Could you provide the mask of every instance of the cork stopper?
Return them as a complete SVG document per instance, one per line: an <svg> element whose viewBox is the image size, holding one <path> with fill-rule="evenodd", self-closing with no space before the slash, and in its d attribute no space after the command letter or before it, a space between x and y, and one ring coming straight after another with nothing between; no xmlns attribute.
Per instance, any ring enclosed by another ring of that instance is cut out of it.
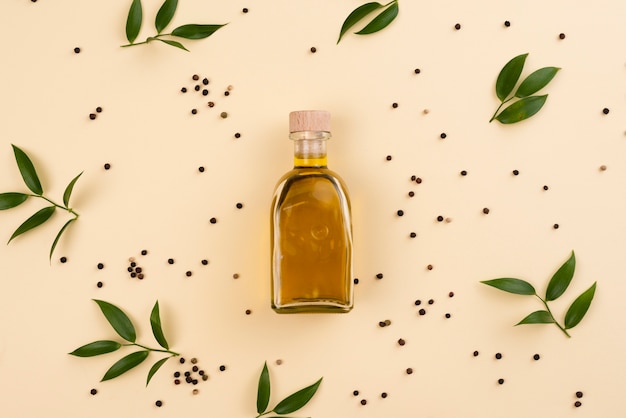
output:
<svg viewBox="0 0 626 418"><path fill-rule="evenodd" d="M312 110L306 111L294 111L289 114L289 124L290 132L313 131L319 131L330 132L330 112L326 111Z"/></svg>

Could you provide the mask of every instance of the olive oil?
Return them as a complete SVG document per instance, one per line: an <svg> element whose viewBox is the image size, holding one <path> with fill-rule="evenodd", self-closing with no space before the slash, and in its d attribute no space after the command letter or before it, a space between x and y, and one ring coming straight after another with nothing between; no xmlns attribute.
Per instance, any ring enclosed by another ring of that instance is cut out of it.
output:
<svg viewBox="0 0 626 418"><path fill-rule="evenodd" d="M277 184L272 204L271 217L272 285L272 308L279 313L312 312L348 312L353 307L352 253L352 235L349 200L344 182L337 174L327 168L325 141L330 138L330 116L328 112L316 111L302 111L290 113L290 137L294 142L294 168L283 176Z"/></svg>

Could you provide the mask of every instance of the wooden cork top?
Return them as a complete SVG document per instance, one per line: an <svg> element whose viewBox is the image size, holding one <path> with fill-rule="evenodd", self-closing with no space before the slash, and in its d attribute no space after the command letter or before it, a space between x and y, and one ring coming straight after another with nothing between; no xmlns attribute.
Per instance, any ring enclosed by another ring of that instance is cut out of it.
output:
<svg viewBox="0 0 626 418"><path fill-rule="evenodd" d="M326 111L312 110L306 111L294 111L289 114L289 124L290 132L313 131L321 131L330 132L330 112Z"/></svg>

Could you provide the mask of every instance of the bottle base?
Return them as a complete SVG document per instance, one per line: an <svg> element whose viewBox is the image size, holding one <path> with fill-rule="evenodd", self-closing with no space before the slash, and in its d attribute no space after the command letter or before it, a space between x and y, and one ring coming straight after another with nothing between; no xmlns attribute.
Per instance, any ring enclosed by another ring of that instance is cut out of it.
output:
<svg viewBox="0 0 626 418"><path fill-rule="evenodd" d="M317 301L317 302L304 301L300 302L282 305L277 305L272 303L271 307L275 312L280 314L303 313L347 313L351 311L353 307L352 305L338 304L340 303L326 301L322 302Z"/></svg>

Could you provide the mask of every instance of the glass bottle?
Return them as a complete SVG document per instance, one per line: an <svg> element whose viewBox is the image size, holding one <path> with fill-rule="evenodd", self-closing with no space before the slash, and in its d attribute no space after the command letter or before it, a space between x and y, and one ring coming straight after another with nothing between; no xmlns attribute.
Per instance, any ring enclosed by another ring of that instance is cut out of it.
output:
<svg viewBox="0 0 626 418"><path fill-rule="evenodd" d="M278 182L274 193L271 210L272 295L271 306L277 313L318 312L349 312L353 306L352 249L352 232L349 200L343 180L335 173L327 168L326 142L330 137L330 113L325 111L296 111L289 114L290 138L294 144L294 168L283 176Z"/></svg>

